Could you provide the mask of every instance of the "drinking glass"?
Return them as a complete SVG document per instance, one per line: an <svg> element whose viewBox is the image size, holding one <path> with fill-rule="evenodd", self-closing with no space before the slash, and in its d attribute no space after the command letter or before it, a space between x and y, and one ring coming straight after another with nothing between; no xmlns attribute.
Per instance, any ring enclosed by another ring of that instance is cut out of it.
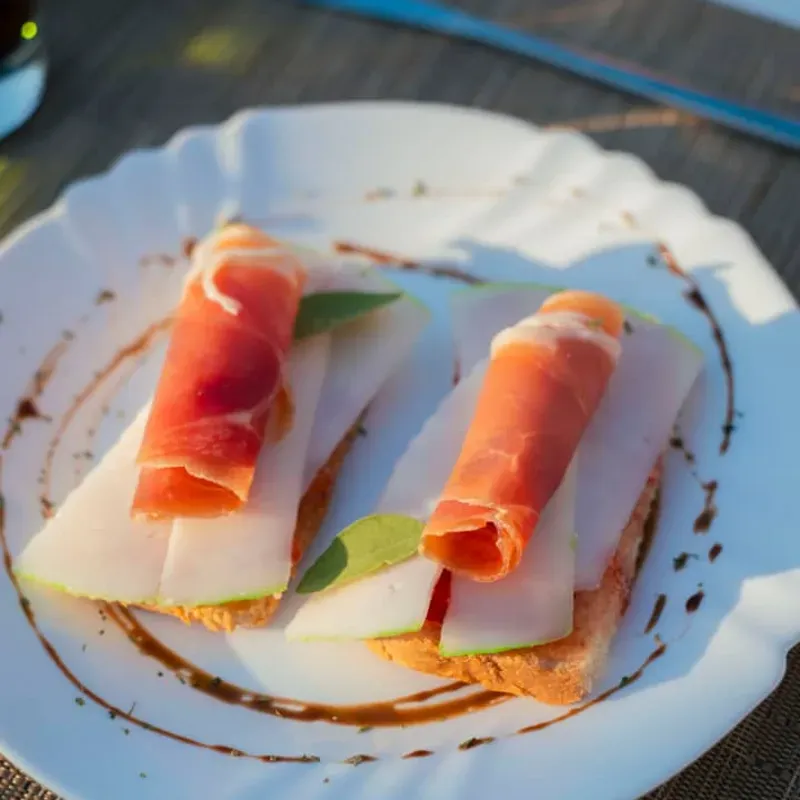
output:
<svg viewBox="0 0 800 800"><path fill-rule="evenodd" d="M34 0L0 0L0 139L4 138L24 123L39 106L46 82L47 65L40 27L37 17Z"/></svg>

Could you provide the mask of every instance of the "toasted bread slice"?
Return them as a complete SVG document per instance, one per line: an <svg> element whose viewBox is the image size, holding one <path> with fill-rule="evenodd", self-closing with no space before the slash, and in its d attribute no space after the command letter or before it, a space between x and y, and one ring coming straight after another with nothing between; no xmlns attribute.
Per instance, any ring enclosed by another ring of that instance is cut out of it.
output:
<svg viewBox="0 0 800 800"><path fill-rule="evenodd" d="M358 428L357 424L348 433L334 451L324 466L320 469L301 500L293 541L294 563L298 563L318 532L325 518L333 493L338 474L357 434ZM186 623L199 622L212 631L231 631L238 627L260 627L266 625L276 612L282 595L270 595L265 597L252 600L242 600L218 605L182 606L139 606L147 610L174 616Z"/></svg>
<svg viewBox="0 0 800 800"><path fill-rule="evenodd" d="M420 632L396 637L371 640L367 644L373 652L386 659L416 670L468 683L478 683L491 690L518 695L526 695L548 704L565 705L579 701L591 692L606 663L610 645L628 605L640 562L639 556L646 551L657 513L657 500L662 471L660 462L655 467L621 536L617 550L605 573L600 587L595 590L575 593L574 630L566 638L538 646L489 655L445 657L438 652L439 626L428 623Z"/></svg>

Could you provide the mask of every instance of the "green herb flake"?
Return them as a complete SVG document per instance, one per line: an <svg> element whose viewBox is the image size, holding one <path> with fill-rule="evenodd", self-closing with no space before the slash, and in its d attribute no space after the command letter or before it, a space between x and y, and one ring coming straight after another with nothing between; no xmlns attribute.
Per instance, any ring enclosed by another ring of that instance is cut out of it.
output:
<svg viewBox="0 0 800 800"><path fill-rule="evenodd" d="M429 191L428 186L421 180L417 180L413 187L412 191L413 197L420 197L428 195Z"/></svg>
<svg viewBox="0 0 800 800"><path fill-rule="evenodd" d="M495 740L493 736L479 738L477 737L472 737L459 744L458 749L464 751L480 746L493 743Z"/></svg>
<svg viewBox="0 0 800 800"><path fill-rule="evenodd" d="M375 762L378 759L374 756L366 754L356 754L344 760L343 763L353 766L359 766L365 763Z"/></svg>
<svg viewBox="0 0 800 800"><path fill-rule="evenodd" d="M85 699L82 697L76 697L75 700L75 704L81 707L85 706Z"/></svg>
<svg viewBox="0 0 800 800"><path fill-rule="evenodd" d="M403 296L402 291L383 293L345 292L323 292L307 295L301 299L295 323L294 340L300 340L336 329L342 325L395 302Z"/></svg>
<svg viewBox="0 0 800 800"><path fill-rule="evenodd" d="M416 553L424 526L419 520L396 514L370 515L355 522L343 530L304 575L297 589L298 593L307 594L342 586L358 580L389 566L405 561Z"/></svg>

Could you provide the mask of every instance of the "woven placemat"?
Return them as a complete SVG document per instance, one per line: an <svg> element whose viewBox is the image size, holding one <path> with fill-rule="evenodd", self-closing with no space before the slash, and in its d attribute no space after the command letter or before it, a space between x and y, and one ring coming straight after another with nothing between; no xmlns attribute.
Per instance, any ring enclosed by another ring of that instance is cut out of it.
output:
<svg viewBox="0 0 800 800"><path fill-rule="evenodd" d="M542 125L561 125L585 131L605 147L629 151L645 159L662 178L688 185L716 212L740 221L797 296L800 288L800 159L676 114L487 49L305 9L285 0L128 0L44 0L42 26L51 54L51 79L44 105L27 128L0 145L0 236L54 201L63 188L78 177L104 170L130 148L157 145L186 125L218 122L246 106L354 99L417 99L479 106L512 114ZM697 0L448 0L471 11L556 37L592 46L691 81L695 85L800 115L800 33ZM791 653L787 675L778 690L709 753L649 796L650 800L800 799L800 651ZM0 800L52 799L56 797L0 759Z"/></svg>

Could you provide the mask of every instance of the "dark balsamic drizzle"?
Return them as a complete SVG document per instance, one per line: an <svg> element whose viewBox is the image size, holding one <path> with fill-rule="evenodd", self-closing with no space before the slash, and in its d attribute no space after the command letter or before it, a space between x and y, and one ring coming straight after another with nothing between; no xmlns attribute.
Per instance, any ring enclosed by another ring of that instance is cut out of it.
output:
<svg viewBox="0 0 800 800"><path fill-rule="evenodd" d="M657 597L650 617L644 631L645 634L650 633L658 623L667 603L667 595L661 592Z"/></svg>
<svg viewBox="0 0 800 800"><path fill-rule="evenodd" d="M18 402L17 409L15 413L16 418L20 421L27 419L36 419L52 420L49 416L42 414L35 402L31 398L25 397Z"/></svg>
<svg viewBox="0 0 800 800"><path fill-rule="evenodd" d="M696 534L704 534L709 531L717 515L716 494L718 487L718 482L714 480L703 482L694 468L690 474L698 484L704 494L704 501L703 508L694 521L693 529ZM694 466L696 459L694 454L687 446L677 427L669 441L671 447L681 452L688 464ZM678 566L679 555L674 561L676 571L684 567L686 562L685 557ZM687 558L689 554L681 554Z"/></svg>
<svg viewBox="0 0 800 800"><path fill-rule="evenodd" d="M424 749L418 749L405 754L401 757L406 760L427 757L434 755L433 751Z"/></svg>
<svg viewBox="0 0 800 800"><path fill-rule="evenodd" d="M713 563L722 552L723 548L722 544L716 542L710 549L708 553L708 558L709 562Z"/></svg>
<svg viewBox="0 0 800 800"><path fill-rule="evenodd" d="M198 243L198 239L195 237L186 237L182 243L181 250L183 255L187 260L191 258L193 254L194 250Z"/></svg>
<svg viewBox="0 0 800 800"><path fill-rule="evenodd" d="M15 438L20 434L23 420L32 418L49 419L38 411L37 400L41 397L61 358L67 350L68 345L67 341L60 341L47 353L22 396L17 402L16 411L9 420L8 427L2 439L2 449L7 450Z"/></svg>
<svg viewBox="0 0 800 800"><path fill-rule="evenodd" d="M55 506L53 502L46 497L45 495L41 495L39 499L40 505L40 512L42 517L46 519L50 518L53 515Z"/></svg>
<svg viewBox="0 0 800 800"><path fill-rule="evenodd" d="M693 613L698 610L705 596L704 590L700 589L697 592L687 599L685 606L687 613Z"/></svg>
<svg viewBox="0 0 800 800"><path fill-rule="evenodd" d="M704 507L695 520L693 529L696 534L704 534L708 532L718 512L715 500L718 484L717 480L713 480L701 485L705 493Z"/></svg>
<svg viewBox="0 0 800 800"><path fill-rule="evenodd" d="M340 254L360 255L370 260L377 265L397 268L408 271L416 271L437 278L444 278L461 282L470 285L482 285L485 281L457 267L426 264L372 248L365 247L344 241L333 242L333 249Z"/></svg>
<svg viewBox="0 0 800 800"><path fill-rule="evenodd" d="M736 415L735 398L735 384L733 366L724 334L715 314L705 299L695 278L680 267L675 258L667 246L662 243L658 245L659 253L664 264L671 274L681 278L689 287L685 295L690 304L706 317L718 350L726 384L726 408L722 428L722 438L719 450L720 454L724 454L728 451L732 436L736 428L734 421Z"/></svg>
<svg viewBox="0 0 800 800"><path fill-rule="evenodd" d="M132 612L117 605L104 605L105 612L142 654L157 661L161 666L195 690L227 704L244 707L256 712L295 721L312 722L320 721L336 725L364 728L408 726L443 720L500 704L511 699L510 695L482 690L447 701L432 704L428 701L466 688L459 682L445 684L433 689L386 701L354 705L334 705L302 701L255 692L226 681L203 670L169 648L142 625Z"/></svg>
<svg viewBox="0 0 800 800"><path fill-rule="evenodd" d="M461 379L461 363L459 358L457 354L454 358L453 367L452 382L453 386L457 386Z"/></svg>
<svg viewBox="0 0 800 800"><path fill-rule="evenodd" d="M689 450L683 438L678 431L675 431L669 441L670 447L681 452L687 463L694 464L696 460L696 458L693 452Z"/></svg>

